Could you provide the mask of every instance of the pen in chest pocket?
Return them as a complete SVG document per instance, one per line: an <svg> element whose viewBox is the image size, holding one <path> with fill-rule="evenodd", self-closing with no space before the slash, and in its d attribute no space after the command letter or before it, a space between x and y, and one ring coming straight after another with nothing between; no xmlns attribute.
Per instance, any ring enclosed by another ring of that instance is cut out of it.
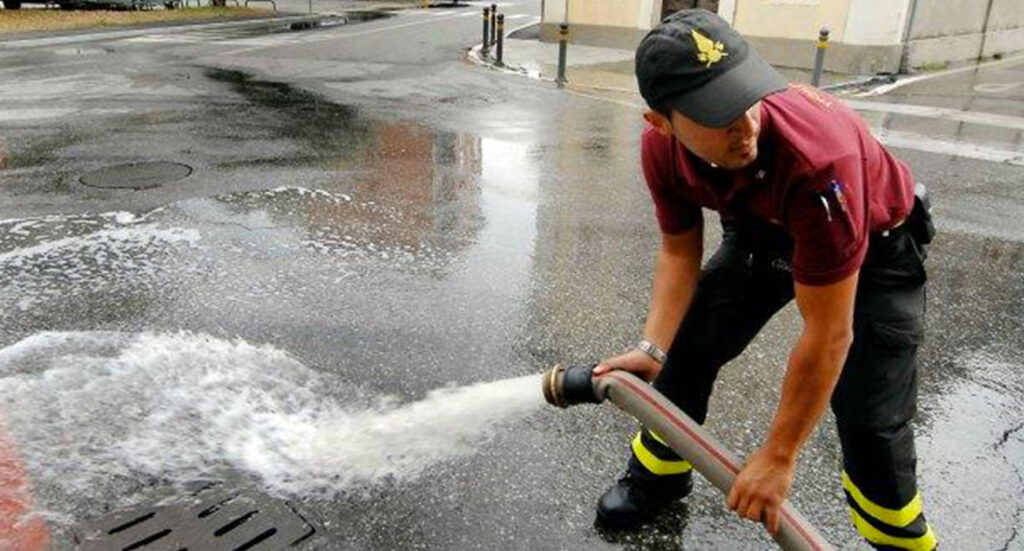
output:
<svg viewBox="0 0 1024 551"><path fill-rule="evenodd" d="M849 215L848 206L843 191L843 186L837 180L832 180L828 185L826 189L816 194L818 200L824 209L829 223L833 221L832 205L835 204L844 215Z"/></svg>

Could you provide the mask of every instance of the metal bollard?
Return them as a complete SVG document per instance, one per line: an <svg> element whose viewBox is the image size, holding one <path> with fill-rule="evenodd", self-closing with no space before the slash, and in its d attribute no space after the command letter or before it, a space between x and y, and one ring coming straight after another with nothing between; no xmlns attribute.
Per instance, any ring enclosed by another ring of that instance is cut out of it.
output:
<svg viewBox="0 0 1024 551"><path fill-rule="evenodd" d="M568 23L563 22L559 26L559 52L558 73L555 81L559 88L563 88L566 82L567 43L568 39L569 27Z"/></svg>
<svg viewBox="0 0 1024 551"><path fill-rule="evenodd" d="M496 4L491 3L490 37L490 41L489 45L493 45L496 40L496 29L497 19L498 13Z"/></svg>
<svg viewBox="0 0 1024 551"><path fill-rule="evenodd" d="M496 66L503 66L503 54L504 32L504 14L500 14L497 16L496 59Z"/></svg>
<svg viewBox="0 0 1024 551"><path fill-rule="evenodd" d="M483 37L481 51L482 56L486 57L489 51L489 32L490 10L488 7L483 7Z"/></svg>
<svg viewBox="0 0 1024 551"><path fill-rule="evenodd" d="M812 78L812 85L816 87L820 85L824 62L825 52L829 44L829 36L830 32L828 28L826 27L820 29Z"/></svg>

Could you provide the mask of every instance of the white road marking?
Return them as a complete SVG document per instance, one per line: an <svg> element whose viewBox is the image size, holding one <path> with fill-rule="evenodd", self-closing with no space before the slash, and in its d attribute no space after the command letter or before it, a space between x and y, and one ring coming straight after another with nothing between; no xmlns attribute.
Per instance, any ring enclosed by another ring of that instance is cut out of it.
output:
<svg viewBox="0 0 1024 551"><path fill-rule="evenodd" d="M999 149L963 141L948 141L935 139L924 135L880 129L873 129L881 142L888 146L958 157L975 159L1018 166L1024 166L1024 151L1018 151Z"/></svg>
<svg viewBox="0 0 1024 551"><path fill-rule="evenodd" d="M39 108L33 109L8 109L0 110L0 122L13 122L44 119L62 118L74 113L77 109L65 108Z"/></svg>
<svg viewBox="0 0 1024 551"><path fill-rule="evenodd" d="M67 108L27 108L25 109L0 109L0 122L9 123L13 123L61 118L62 119L75 115L92 116L114 114L124 114L132 111L126 108L116 109L89 109Z"/></svg>
<svg viewBox="0 0 1024 551"><path fill-rule="evenodd" d="M856 97L868 97L886 94L891 91L911 84L932 79L970 71L1017 63L1024 61L1024 56L1015 56L1001 60L975 65L971 65L954 69L932 73L924 74L899 80L895 83L886 85L861 93L853 95Z"/></svg>
<svg viewBox="0 0 1024 551"><path fill-rule="evenodd" d="M529 22L523 24L513 28L507 30L507 35L510 35L520 30L531 26L537 23L541 22L542 18L538 16L531 16L527 15L527 17L532 17Z"/></svg>
<svg viewBox="0 0 1024 551"><path fill-rule="evenodd" d="M1014 82L1010 83L987 83L976 85L973 91L990 94L1002 94L1019 87L1024 83L1018 82Z"/></svg>
<svg viewBox="0 0 1024 551"><path fill-rule="evenodd" d="M0 74L11 72L22 72L35 71L43 68L66 67L71 66L91 64L97 61L94 59L85 59L71 62L53 63L39 63L30 65L0 69Z"/></svg>
<svg viewBox="0 0 1024 551"><path fill-rule="evenodd" d="M889 113L926 118L946 120L1019 130L1024 130L1024 117L1019 117L982 112L966 111L946 108L908 104L895 104L854 100L844 100L849 106L859 111L868 111Z"/></svg>

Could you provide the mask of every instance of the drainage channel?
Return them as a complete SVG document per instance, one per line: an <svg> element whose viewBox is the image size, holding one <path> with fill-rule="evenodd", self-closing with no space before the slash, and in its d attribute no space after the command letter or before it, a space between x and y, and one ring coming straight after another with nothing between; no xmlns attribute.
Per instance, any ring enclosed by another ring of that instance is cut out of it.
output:
<svg viewBox="0 0 1024 551"><path fill-rule="evenodd" d="M373 21L394 16L387 11L365 10L354 10L342 13L323 16L316 16L296 21L277 22L271 21L264 25L245 27L235 29L230 33L229 38L243 38L255 36L262 36L299 31L316 30L324 30L335 27Z"/></svg>
<svg viewBox="0 0 1024 551"><path fill-rule="evenodd" d="M286 502L247 490L228 490L217 485L204 488L182 503L138 508L117 513L88 522L75 531L75 541L81 551L268 551L292 548L308 540L315 533L315 528Z"/></svg>

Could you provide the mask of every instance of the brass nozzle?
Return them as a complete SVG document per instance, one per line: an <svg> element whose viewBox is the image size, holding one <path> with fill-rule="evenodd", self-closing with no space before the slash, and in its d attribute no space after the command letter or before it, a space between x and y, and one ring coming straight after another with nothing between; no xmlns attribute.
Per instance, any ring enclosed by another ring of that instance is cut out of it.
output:
<svg viewBox="0 0 1024 551"><path fill-rule="evenodd" d="M542 375L542 389L545 400L550 404L565 409L568 405L561 399L562 391L562 383L564 379L564 373L565 369L561 364L557 364Z"/></svg>

